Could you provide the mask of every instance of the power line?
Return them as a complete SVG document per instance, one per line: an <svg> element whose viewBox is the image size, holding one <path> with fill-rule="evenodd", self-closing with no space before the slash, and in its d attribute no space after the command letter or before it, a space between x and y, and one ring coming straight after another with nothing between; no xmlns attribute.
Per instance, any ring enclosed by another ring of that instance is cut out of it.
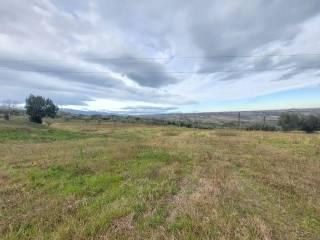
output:
<svg viewBox="0 0 320 240"><path fill-rule="evenodd" d="M258 69L237 69L221 70L217 70L219 69L204 72L194 71L188 71L190 72L184 71L131 71L117 72L120 74L131 74L144 73L165 74L207 74L222 73L243 72L263 72L276 71L293 70L291 69L298 70L309 70L313 69L316 70L320 70L320 66L306 66L293 69L295 68L291 67L281 68ZM25 72L46 73L60 73L81 74L100 74L98 73L104 74L111 73L113 72L107 71L63 71L51 70L47 70L19 69L13 69L6 67L0 67L0 71L2 70L6 71L10 70L12 71Z"/></svg>
<svg viewBox="0 0 320 240"><path fill-rule="evenodd" d="M278 57L299 57L304 56L315 57L319 57L320 53L298 53L296 54L277 54L255 55L221 55L201 57L199 56L185 56L163 57L87 57L76 59L77 60L102 60L129 61L143 61L164 60L175 60L182 59L189 60L187 59L194 60L206 60L224 58L255 58ZM55 62L64 62L68 61L67 59L13 59L1 60L0 58L0 63L3 62L22 62L26 61L27 62L32 61ZM72 59L69 60L70 61L72 61Z"/></svg>

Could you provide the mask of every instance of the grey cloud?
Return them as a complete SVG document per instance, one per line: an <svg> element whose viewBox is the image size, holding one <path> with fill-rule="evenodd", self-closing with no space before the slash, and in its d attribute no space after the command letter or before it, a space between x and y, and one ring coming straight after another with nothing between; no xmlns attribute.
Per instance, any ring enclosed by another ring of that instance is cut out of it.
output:
<svg viewBox="0 0 320 240"><path fill-rule="evenodd" d="M208 18L197 18L190 20L190 30L195 43L202 51L205 57L216 56L224 56L251 55L254 51L264 47L267 44L275 42L284 42L292 41L300 32L300 24L320 13L320 2L315 0L310 1L306 4L302 4L301 1L296 0L292 1L252 1L246 2L245 6L240 2L232 4L229 1L218 4L214 3L203 8L199 6L198 10L204 16ZM248 60L253 59L240 58L231 58L221 58L217 63L206 62L202 67L203 70L213 67L217 68L221 70L228 69L238 65L243 69L241 65ZM266 57L257 61L254 65L252 69L267 69L271 67L278 67L282 64L277 65L272 63L272 57ZM218 11L224 8L222 4L226 6L229 16L221 17ZM290 58L292 63L299 63L295 57ZM237 78L236 74L232 72L230 79ZM239 73L239 78L244 74Z"/></svg>
<svg viewBox="0 0 320 240"><path fill-rule="evenodd" d="M141 34L146 34L151 38L157 38L157 42L161 42L160 49L169 46L173 46L175 52L188 56L202 56L208 59L197 60L199 67L199 73L208 73L232 70L241 70L251 66L253 70L267 69L281 67L282 63L275 64L270 56L260 59L222 57L215 59L209 59L213 56L224 56L253 55L256 50L260 50L273 43L278 42L284 45L289 45L301 31L301 24L319 14L320 10L320 2L316 0L311 0L306 3L302 3L298 0L288 1L274 1L252 0L244 2L226 1L202 1L200 5L198 1L164 1L158 2L144 1L140 4L130 1L125 1L120 5L115 1L98 1L99 11L106 13L106 18L119 28L139 36ZM249 74L242 71L223 74L227 76L218 79L223 81L241 78ZM280 54L276 51L265 51L261 54ZM300 64L293 56L290 62ZM164 9L167 11L158 11Z"/></svg>
<svg viewBox="0 0 320 240"><path fill-rule="evenodd" d="M123 87L119 81L109 76L108 72L99 71L91 66L81 66L81 62L77 61L73 63L70 63L61 59L56 61L45 61L47 60L39 61L24 61L5 59L0 59L0 66L10 70L14 70L27 73L32 72L40 73L44 75L53 76L62 79L66 79L72 82L87 83L91 85L96 85L106 87Z"/></svg>
<svg viewBox="0 0 320 240"><path fill-rule="evenodd" d="M106 59L95 57L87 58L93 62L98 63L102 65L110 68L114 71L121 73L125 75L132 80L138 83L139 85L149 87L158 87L165 86L171 84L177 83L178 79L172 76L166 72L166 68L161 64L151 59L137 58L131 55L122 56L116 59Z"/></svg>
<svg viewBox="0 0 320 240"><path fill-rule="evenodd" d="M241 2L227 1L216 2L206 5L200 5L196 8L197 12L205 17L194 18L190 20L190 30L195 43L202 49L205 56L224 55L248 55L254 50L261 47L266 44L275 41L287 41L293 38L299 31L299 24L319 13L320 9L320 2L316 0L312 0L305 4L301 4L300 0L286 1L259 1L254 0L247 1L245 5ZM225 13L220 11L225 9Z"/></svg>
<svg viewBox="0 0 320 240"><path fill-rule="evenodd" d="M171 112L178 111L178 108L176 107L165 107L147 106L129 106L121 109L126 113L133 114L148 114L163 113L167 113Z"/></svg>
<svg viewBox="0 0 320 240"><path fill-rule="evenodd" d="M23 87L24 85L22 84L18 86L3 86L1 90L1 97L0 99L10 99L16 101L21 104L25 102L25 98L32 93L32 94L37 95L44 95L54 100L55 103L59 105L82 105L80 106L86 105L84 101L88 101L92 99L78 92L60 91L53 91L49 89L44 89L37 87L28 87L30 86Z"/></svg>
<svg viewBox="0 0 320 240"><path fill-rule="evenodd" d="M94 72L86 74L81 74L84 70L79 67L69 66L68 67L55 64L35 63L30 63L26 65L25 62L10 62L6 71L0 70L2 76L0 79L0 83L2 86L1 92L4 91L4 87L8 88L11 95L17 95L16 100L24 101L25 96L31 93L38 94L44 93L49 97L53 98L58 104L66 104L79 105L84 104L84 101L90 101L93 97L98 98L103 98L107 96L112 99L142 101L146 99L150 102L157 103L157 102L182 104L189 103L175 98L178 98L168 93L158 93L160 92L134 88L123 84L115 79L107 76L100 75ZM13 71L16 70L25 70L28 72L20 71ZM1 96L2 98L5 94L4 92ZM45 64L43 68L42 64ZM27 72L27 78L25 75Z"/></svg>

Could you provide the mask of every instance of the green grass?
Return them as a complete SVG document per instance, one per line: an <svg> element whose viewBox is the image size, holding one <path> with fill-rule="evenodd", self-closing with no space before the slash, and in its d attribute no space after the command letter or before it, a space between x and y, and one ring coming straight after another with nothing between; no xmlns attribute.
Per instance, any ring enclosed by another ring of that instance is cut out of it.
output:
<svg viewBox="0 0 320 240"><path fill-rule="evenodd" d="M320 239L320 153L319 149L320 139L318 134L253 132L230 130L201 130L169 127L117 124L98 124L90 122L86 123L78 121L56 122L49 127L21 122L0 123L0 151L1 155L0 178L0 239L7 239Z"/></svg>
<svg viewBox="0 0 320 240"><path fill-rule="evenodd" d="M0 142L15 141L19 141L42 142L47 142L63 140L69 140L82 138L89 137L89 134L71 132L62 130L52 129L44 127L40 127L34 124L26 124L22 126L11 125L4 127L0 126Z"/></svg>

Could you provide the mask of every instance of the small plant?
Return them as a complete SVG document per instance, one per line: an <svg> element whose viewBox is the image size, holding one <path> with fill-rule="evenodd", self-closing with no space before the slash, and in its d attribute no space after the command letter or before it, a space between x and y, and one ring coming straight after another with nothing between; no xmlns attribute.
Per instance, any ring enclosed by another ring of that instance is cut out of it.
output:
<svg viewBox="0 0 320 240"><path fill-rule="evenodd" d="M46 124L48 128L52 125L53 122L49 119L46 119L45 121L45 125Z"/></svg>

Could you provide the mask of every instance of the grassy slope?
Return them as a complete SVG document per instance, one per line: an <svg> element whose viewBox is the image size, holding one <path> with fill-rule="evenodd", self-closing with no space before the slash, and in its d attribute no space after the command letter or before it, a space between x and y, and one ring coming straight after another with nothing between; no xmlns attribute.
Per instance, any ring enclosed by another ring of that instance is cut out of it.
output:
<svg viewBox="0 0 320 240"><path fill-rule="evenodd" d="M257 132L196 130L180 128L70 122L53 124L50 129L30 124L6 124L0 122L0 238L11 239L173 239L320 239L320 135Z"/></svg>

